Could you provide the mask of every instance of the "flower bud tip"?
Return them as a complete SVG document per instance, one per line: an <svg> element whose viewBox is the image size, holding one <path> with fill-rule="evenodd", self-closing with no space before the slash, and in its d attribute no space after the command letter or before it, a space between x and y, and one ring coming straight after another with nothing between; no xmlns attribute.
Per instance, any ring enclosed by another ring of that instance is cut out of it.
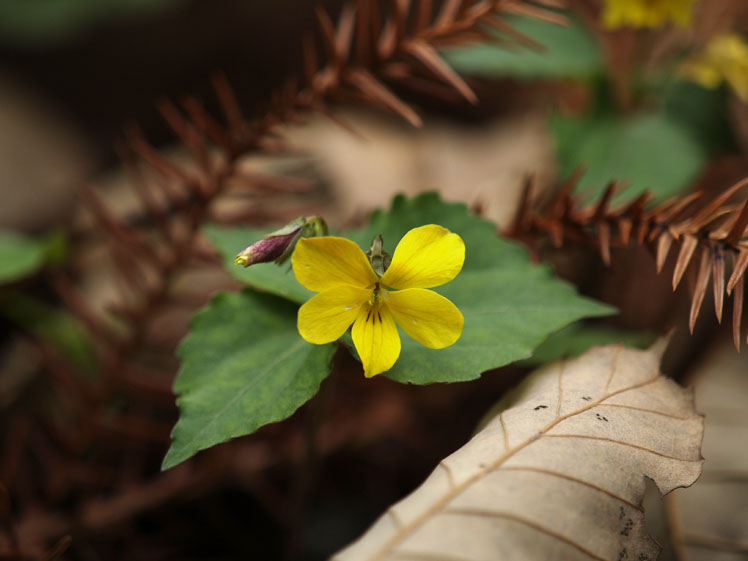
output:
<svg viewBox="0 0 748 561"><path fill-rule="evenodd" d="M237 265L241 265L245 267L247 267L249 263L248 252L249 247L245 250L238 254L235 259L234 264Z"/></svg>

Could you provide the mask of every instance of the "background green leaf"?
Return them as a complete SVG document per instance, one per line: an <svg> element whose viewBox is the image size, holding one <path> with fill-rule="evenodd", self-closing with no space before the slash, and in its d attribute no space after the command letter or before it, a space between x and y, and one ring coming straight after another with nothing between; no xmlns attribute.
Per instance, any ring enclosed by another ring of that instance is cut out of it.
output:
<svg viewBox="0 0 748 561"><path fill-rule="evenodd" d="M178 355L182 362L174 387L180 409L180 418L172 434L172 444L163 462L163 468L167 469L185 460L201 450L232 438L248 434L268 423L285 419L317 392L320 384L328 373L335 343L320 346L307 343L299 335L296 326L296 305L282 299L245 290L239 293L218 293L209 305L193 316L190 333L180 345Z"/></svg>
<svg viewBox="0 0 748 561"><path fill-rule="evenodd" d="M706 155L703 146L692 136L688 130L663 114L642 114L631 116L597 115L582 119L555 116L551 121L555 141L559 171L562 177L568 176L581 164L587 166L578 188L587 200L600 196L610 180L628 181L628 187L619 195L620 199L632 199L645 190L650 190L658 201L680 193L689 186L706 162Z"/></svg>
<svg viewBox="0 0 748 561"><path fill-rule="evenodd" d="M202 230L215 245L223 259L226 270L236 279L260 291L277 295L297 303L303 303L314 295L296 281L290 261L280 267L272 263L260 263L246 268L234 264L234 260L237 254L250 244L261 239L277 228L257 229L243 227L223 228L213 225L208 225Z"/></svg>
<svg viewBox="0 0 748 561"><path fill-rule="evenodd" d="M584 25L576 18L570 16L568 27L533 18L518 16L503 18L510 26L542 44L544 48L540 50L522 46L509 47L505 44L482 43L460 48L450 48L443 51L447 62L458 72L469 75L485 77L558 78L587 78L602 74L603 66L600 51L594 39Z"/></svg>
<svg viewBox="0 0 748 561"><path fill-rule="evenodd" d="M45 259L46 245L44 241L29 238L17 232L0 230L0 284L11 282L29 275L37 271L44 263Z"/></svg>
<svg viewBox="0 0 748 561"><path fill-rule="evenodd" d="M379 233L383 235L386 249L391 253L399 240L409 229L429 223L440 224L459 234L466 244L466 259L462 272L451 282L434 290L450 299L463 312L465 325L461 338L454 345L440 350L427 349L401 332L402 352L394 367L384 375L398 381L422 384L468 380L478 378L482 372L531 356L533 349L551 333L579 318L612 314L615 309L578 295L571 285L554 277L548 267L531 264L524 248L499 237L493 224L469 214L466 205L443 202L436 193L425 193L410 200L400 195L394 199L391 210L374 212L367 228L347 235L364 247L368 247L373 236Z"/></svg>

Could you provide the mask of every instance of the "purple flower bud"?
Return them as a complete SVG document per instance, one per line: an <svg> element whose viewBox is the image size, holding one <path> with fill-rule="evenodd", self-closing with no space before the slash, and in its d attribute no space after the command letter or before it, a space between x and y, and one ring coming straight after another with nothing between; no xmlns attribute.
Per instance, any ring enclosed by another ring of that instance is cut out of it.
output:
<svg viewBox="0 0 748 561"><path fill-rule="evenodd" d="M297 218L279 229L267 235L261 240L246 248L236 256L234 263L246 267L258 263L263 263L273 261L279 265L283 264L291 255L299 238L304 237L324 236L328 234L327 226L322 218L315 216Z"/></svg>
<svg viewBox="0 0 748 561"><path fill-rule="evenodd" d="M281 235L270 235L254 243L246 248L236 256L235 264L243 265L245 268L256 263L263 263L277 260L284 254L289 247L296 239L301 227L289 233Z"/></svg>

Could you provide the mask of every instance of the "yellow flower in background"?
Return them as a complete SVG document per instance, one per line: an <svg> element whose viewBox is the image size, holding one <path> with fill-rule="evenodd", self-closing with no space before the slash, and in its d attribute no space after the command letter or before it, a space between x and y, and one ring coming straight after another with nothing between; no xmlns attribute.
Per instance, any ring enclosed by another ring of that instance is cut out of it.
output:
<svg viewBox="0 0 748 561"><path fill-rule="evenodd" d="M717 88L724 80L728 83L738 97L744 101L748 101L748 45L743 37L736 33L725 33L714 37L709 41L703 51L694 55L685 61L679 68L679 72L682 76L707 88Z"/></svg>
<svg viewBox="0 0 748 561"><path fill-rule="evenodd" d="M292 265L297 280L308 289L319 293L300 307L298 315L298 329L303 339L315 344L325 344L339 339L352 323L353 342L362 361L366 378L391 369L399 356L401 345L396 323L411 337L427 347L437 349L453 345L461 335L464 319L460 311L450 300L428 289L447 283L459 273L464 263L465 249L462 239L444 227L432 224L410 230L400 241L384 274L378 276L364 252L351 240L333 236L300 239L292 257Z"/></svg>
<svg viewBox="0 0 748 561"><path fill-rule="evenodd" d="M692 10L696 0L604 0L604 4L602 16L602 26L607 29L615 29L627 26L638 28L655 28L662 27L671 22L677 25L685 27L691 24L692 16Z"/></svg>

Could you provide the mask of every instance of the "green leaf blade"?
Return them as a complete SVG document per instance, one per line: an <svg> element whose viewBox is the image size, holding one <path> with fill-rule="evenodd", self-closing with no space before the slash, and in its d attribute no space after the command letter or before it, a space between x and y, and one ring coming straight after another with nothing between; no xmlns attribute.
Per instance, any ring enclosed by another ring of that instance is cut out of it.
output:
<svg viewBox="0 0 748 561"><path fill-rule="evenodd" d="M233 438L251 433L266 424L287 418L314 395L328 372L335 345L312 345L302 340L296 329L296 306L281 299L246 291L238 293L218 293L210 304L193 317L192 330L179 347L178 355L183 362L174 387L179 396L180 418L172 433L172 444L163 462L163 469L168 469L187 459L199 451Z"/></svg>

